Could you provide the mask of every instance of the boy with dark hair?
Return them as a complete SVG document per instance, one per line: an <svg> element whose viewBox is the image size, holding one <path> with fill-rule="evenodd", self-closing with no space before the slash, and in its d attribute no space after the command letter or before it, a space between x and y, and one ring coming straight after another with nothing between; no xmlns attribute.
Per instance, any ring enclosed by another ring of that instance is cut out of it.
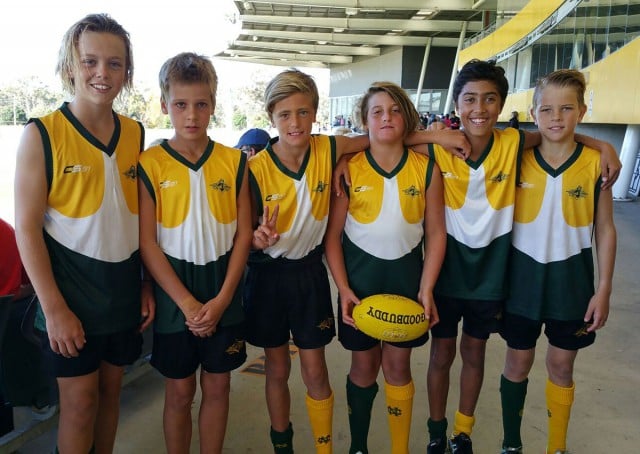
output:
<svg viewBox="0 0 640 454"><path fill-rule="evenodd" d="M498 330L504 301L508 294L506 275L511 239L517 177L522 150L540 143L540 134L509 128L502 130L494 128L509 92L504 70L492 61L470 60L460 71L453 85L453 98L472 151L466 160L460 160L438 145L430 145L430 153L440 167L443 177L448 239L446 254L434 293L440 321L431 331L433 337L427 379L430 415L428 422L430 441L427 450L429 454L444 453L447 442L453 454L472 453L471 434L475 420L474 413L483 381L486 344L489 335ZM455 418L452 437L446 442L447 425L446 408L449 385L449 372L456 354L458 327L461 318L463 322L460 349L462 364L460 379L460 399ZM604 161L613 162L612 169L619 165L616 153L610 145L587 137L576 135L576 139L603 151L602 160L604 170L610 168Z"/></svg>

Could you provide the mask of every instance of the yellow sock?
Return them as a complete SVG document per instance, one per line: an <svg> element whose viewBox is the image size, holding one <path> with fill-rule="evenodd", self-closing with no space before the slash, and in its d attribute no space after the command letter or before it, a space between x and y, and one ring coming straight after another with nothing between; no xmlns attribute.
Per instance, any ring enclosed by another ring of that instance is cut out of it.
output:
<svg viewBox="0 0 640 454"><path fill-rule="evenodd" d="M567 432L571 409L574 398L575 384L568 388L558 386L547 379L546 388L546 400L548 415L548 441L547 452L553 453L559 450L566 450L566 442Z"/></svg>
<svg viewBox="0 0 640 454"><path fill-rule="evenodd" d="M334 401L334 396L332 392L328 399L320 400L315 400L306 394L306 404L312 430L314 436L316 451L317 454L332 454L332 421Z"/></svg>
<svg viewBox="0 0 640 454"><path fill-rule="evenodd" d="M465 415L458 411L456 411L455 415L453 431L453 435L459 435L460 433L464 433L471 436L475 420L475 416L469 416Z"/></svg>
<svg viewBox="0 0 640 454"><path fill-rule="evenodd" d="M413 397L416 391L412 380L404 386L394 386L385 382L386 401L388 413L388 420L391 436L391 454L407 454L409 451L409 438L412 414Z"/></svg>

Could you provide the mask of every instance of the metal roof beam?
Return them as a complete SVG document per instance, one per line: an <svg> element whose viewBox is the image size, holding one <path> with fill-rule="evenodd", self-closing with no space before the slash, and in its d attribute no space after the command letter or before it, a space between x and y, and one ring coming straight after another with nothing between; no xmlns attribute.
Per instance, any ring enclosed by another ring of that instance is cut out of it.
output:
<svg viewBox="0 0 640 454"><path fill-rule="evenodd" d="M413 20L391 19L373 19L309 17L287 16L249 15L241 15L240 20L244 23L254 23L276 25L282 25L306 27L363 30L392 30L415 31L454 32L460 32L461 26L461 21L429 20L419 21ZM468 32L478 32L482 30L482 23L479 21L469 22Z"/></svg>
<svg viewBox="0 0 640 454"><path fill-rule="evenodd" d="M223 52L231 56L237 55L240 56L250 56L282 60L299 61L314 61L332 64L345 64L353 62L353 58L349 56L328 55L316 54L303 54L299 53L277 52L247 50L229 49Z"/></svg>
<svg viewBox="0 0 640 454"><path fill-rule="evenodd" d="M243 29L240 34L264 38L268 38L324 42L338 44L365 44L373 46L424 46L428 37L421 37L397 35L379 35L357 34L330 32L309 32L305 33L289 31L261 30L252 29ZM443 47L456 47L458 43L458 38L443 38L435 37L432 41L432 46Z"/></svg>
<svg viewBox="0 0 640 454"><path fill-rule="evenodd" d="M291 43L260 41L256 42L252 41L241 41L237 40L233 42L233 46L243 47L267 49L290 51L317 54L346 55L371 56L376 56L380 55L380 49L373 47L325 45L318 45Z"/></svg>
<svg viewBox="0 0 640 454"><path fill-rule="evenodd" d="M236 62L242 62L258 64L263 64L273 66L279 66L290 67L292 66L292 62L288 60L277 59L257 58L246 56L236 56L232 57L226 56L216 56L213 58L217 59ZM303 67L328 68L328 65L320 62L312 61L296 61L294 66Z"/></svg>
<svg viewBox="0 0 640 454"><path fill-rule="evenodd" d="M278 4L296 6L339 8L382 9L392 10L403 9L464 10L472 10L473 5L478 2L471 0L448 0L444 2L441 0L338 0L278 0L274 1L256 0L249 3ZM496 9L497 0L488 0L482 5L484 9Z"/></svg>

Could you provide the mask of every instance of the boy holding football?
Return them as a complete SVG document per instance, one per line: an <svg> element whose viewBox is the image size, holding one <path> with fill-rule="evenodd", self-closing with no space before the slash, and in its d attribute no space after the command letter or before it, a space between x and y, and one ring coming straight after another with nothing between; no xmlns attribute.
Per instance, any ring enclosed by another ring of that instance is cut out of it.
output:
<svg viewBox="0 0 640 454"><path fill-rule="evenodd" d="M446 236L443 210L442 177L434 160L405 147L403 142L419 125L419 115L404 90L391 82L377 82L370 87L361 100L360 111L362 124L368 132L370 147L351 158L349 164L351 187L346 189L348 197L332 197L329 225L325 241L327 261L339 291L340 309L338 316L339 341L352 353L351 367L347 379L347 396L351 437L350 453L368 453L367 441L373 402L378 389L376 379L381 366L384 374L386 400L393 453L408 453L414 386L411 375L410 360L412 348L426 344L428 332L414 340L403 342L381 342L358 330L352 316L354 305L359 303L359 299L384 292L418 300L423 306L426 317L436 324L438 319L432 292L444 256Z"/></svg>

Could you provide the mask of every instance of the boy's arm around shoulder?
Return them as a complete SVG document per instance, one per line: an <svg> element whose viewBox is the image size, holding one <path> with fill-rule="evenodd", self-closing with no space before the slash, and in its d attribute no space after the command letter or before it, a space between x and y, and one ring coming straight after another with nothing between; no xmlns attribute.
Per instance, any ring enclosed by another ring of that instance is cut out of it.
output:
<svg viewBox="0 0 640 454"><path fill-rule="evenodd" d="M332 178L333 182L332 186L334 191L338 196L343 196L341 182L344 178L345 183L350 186L351 182L348 167L348 162L355 153L366 150L371 145L367 134L355 136L333 136L336 144L336 166L334 170Z"/></svg>
<svg viewBox="0 0 640 454"><path fill-rule="evenodd" d="M583 144L588 147L598 150L601 154L602 184L602 189L608 189L614 184L618 177L622 166L615 149L610 143L581 134L574 134L575 141ZM529 131L523 130L525 137L524 149L532 148L541 144L542 137L539 131Z"/></svg>
<svg viewBox="0 0 640 454"><path fill-rule="evenodd" d="M425 145L431 143L438 144L454 155L462 159L467 159L471 151L471 146L466 137L463 131L459 130L445 129L439 130L421 130L410 133L404 141L405 145L411 146L416 151L423 154L428 154L428 149Z"/></svg>
<svg viewBox="0 0 640 454"><path fill-rule="evenodd" d="M593 331L603 327L608 318L617 243L617 235L613 217L613 203L611 189L600 190L597 207L595 223L595 236L598 277L595 295L591 298L585 318L585 322L592 321L592 325L587 330Z"/></svg>
<svg viewBox="0 0 640 454"><path fill-rule="evenodd" d="M581 134L575 134L575 141L600 151L602 176L602 189L608 189L614 184L618 177L622 166L615 149L610 143Z"/></svg>

